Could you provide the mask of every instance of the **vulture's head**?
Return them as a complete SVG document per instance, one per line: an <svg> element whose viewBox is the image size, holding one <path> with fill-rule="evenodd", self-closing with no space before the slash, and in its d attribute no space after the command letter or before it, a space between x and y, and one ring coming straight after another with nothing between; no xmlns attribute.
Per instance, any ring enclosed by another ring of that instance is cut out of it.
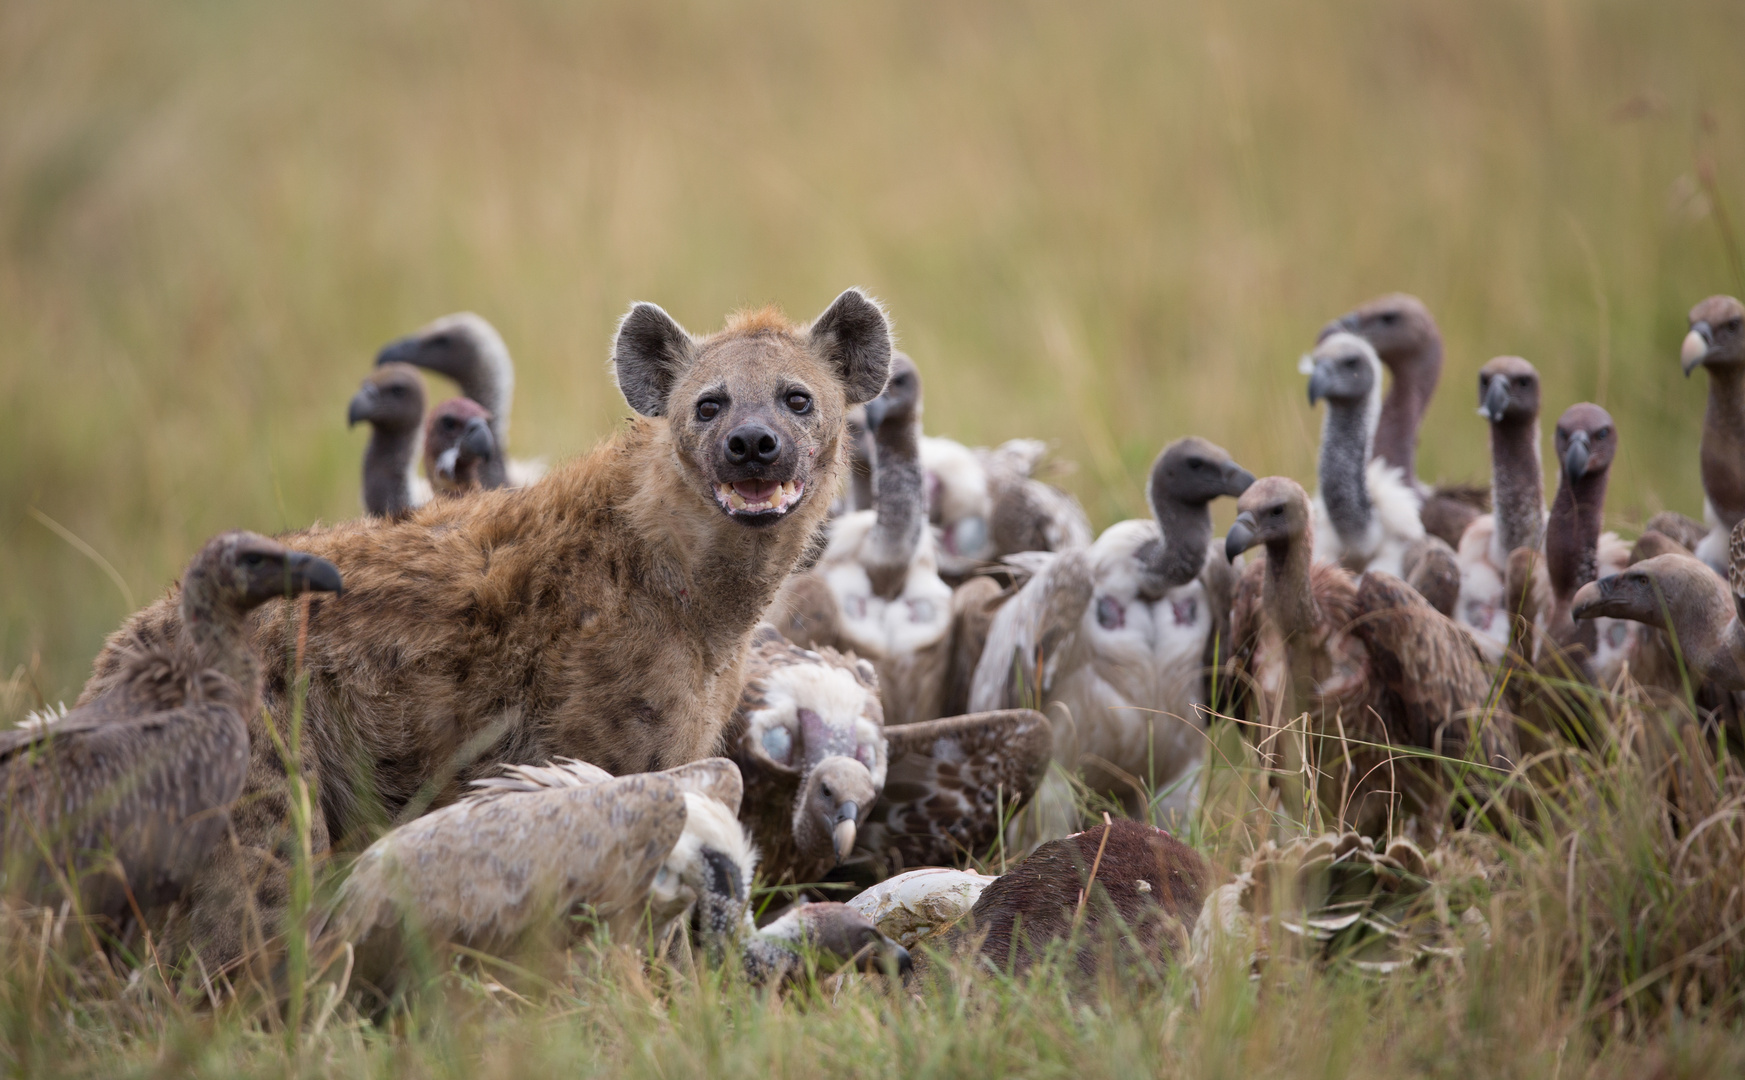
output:
<svg viewBox="0 0 1745 1080"><path fill-rule="evenodd" d="M382 347L376 357L376 365L409 364L442 374L464 385L474 385L481 381L501 381L507 373L499 369L508 356L506 346L495 328L483 318L471 312L462 312L441 317L413 333L397 339Z"/></svg>
<svg viewBox="0 0 1745 1080"><path fill-rule="evenodd" d="M1232 562L1241 553L1261 544L1280 548L1307 539L1311 525L1310 501L1301 485L1286 477L1266 477L1255 481L1238 500L1238 515L1226 538L1225 556Z"/></svg>
<svg viewBox="0 0 1745 1080"><path fill-rule="evenodd" d="M756 933L759 943L793 952L794 963L777 965L784 976L794 974L800 967L799 961L808 956L816 961L822 974L831 974L848 966L862 971L904 975L912 971L912 959L905 948L887 936L864 914L844 903L820 902L797 906Z"/></svg>
<svg viewBox="0 0 1745 1080"><path fill-rule="evenodd" d="M1693 307L1689 314L1690 328L1681 346L1681 366L1686 377L1699 365L1714 369L1718 367L1736 367L1745 363L1745 307L1736 297L1717 295L1708 298Z"/></svg>
<svg viewBox="0 0 1745 1080"><path fill-rule="evenodd" d="M408 365L396 363L380 367L363 380L360 388L350 401L348 409L348 427L365 421L384 434L405 435L417 432L423 420L426 403L426 395L423 382L417 371Z"/></svg>
<svg viewBox="0 0 1745 1080"><path fill-rule="evenodd" d="M341 577L336 567L325 559L294 550L259 534L241 530L224 533L208 542L189 565L183 581L184 608L205 614L222 610L240 614L272 599L312 592L341 592Z"/></svg>
<svg viewBox="0 0 1745 1080"><path fill-rule="evenodd" d="M1416 297L1402 293L1394 293L1372 300L1325 325L1318 336L1317 344L1340 332L1361 336L1373 346L1382 362L1392 369L1409 360L1440 367L1441 355L1439 330L1427 307Z"/></svg>
<svg viewBox="0 0 1745 1080"><path fill-rule="evenodd" d="M1341 331L1327 336L1299 363L1299 370L1309 376L1308 396L1311 406L1325 397L1331 404L1360 405L1373 401L1375 410L1379 411L1382 376L1382 365L1376 351L1366 339L1354 334Z"/></svg>
<svg viewBox="0 0 1745 1080"><path fill-rule="evenodd" d="M795 844L804 858L835 866L851 853L858 831L884 787L888 760L876 675L870 663L826 649L816 652L794 646L766 652L766 666L748 689L742 751L768 769L793 775L800 781L792 818Z"/></svg>
<svg viewBox="0 0 1745 1080"><path fill-rule="evenodd" d="M687 815L682 834L657 871L650 888L650 905L657 916L689 911L694 939L702 943L712 957L718 958L725 943L735 935L745 920L758 855L737 816L743 789L738 767L726 759L710 758L658 774L671 779L681 787Z"/></svg>
<svg viewBox="0 0 1745 1080"><path fill-rule="evenodd" d="M918 421L922 410L922 386L918 369L910 357L899 351L892 353L888 380L883 391L875 398L863 406L866 426L875 433L887 423L899 427L911 426Z"/></svg>
<svg viewBox="0 0 1745 1080"><path fill-rule="evenodd" d="M1540 408L1540 385L1536 370L1531 363L1518 356L1498 356L1487 362L1480 370L1478 388L1479 414L1493 425L1505 422L1529 422L1537 418Z"/></svg>
<svg viewBox="0 0 1745 1080"><path fill-rule="evenodd" d="M496 444L490 428L491 413L470 398L458 397L440 403L431 412L425 424L424 455L425 469L433 484L470 489L477 481L478 466L496 455Z"/></svg>
<svg viewBox="0 0 1745 1080"><path fill-rule="evenodd" d="M1662 554L1631 565L1626 571L1584 584L1574 596L1570 615L1577 620L1607 617L1643 623L1663 630L1691 619L1719 627L1733 617L1734 605L1728 588L1706 564L1687 554Z"/></svg>
<svg viewBox="0 0 1745 1080"><path fill-rule="evenodd" d="M1153 509L1170 502L1203 505L1220 496L1240 497L1254 481L1254 476L1235 462L1225 450L1202 438L1189 436L1177 440L1165 447L1152 466L1148 495Z"/></svg>
<svg viewBox="0 0 1745 1080"><path fill-rule="evenodd" d="M1572 484L1588 476L1605 475L1616 452L1617 438L1615 426L1608 412L1599 406L1589 403L1579 403L1568 407L1558 421L1554 436L1554 443L1564 482Z"/></svg>

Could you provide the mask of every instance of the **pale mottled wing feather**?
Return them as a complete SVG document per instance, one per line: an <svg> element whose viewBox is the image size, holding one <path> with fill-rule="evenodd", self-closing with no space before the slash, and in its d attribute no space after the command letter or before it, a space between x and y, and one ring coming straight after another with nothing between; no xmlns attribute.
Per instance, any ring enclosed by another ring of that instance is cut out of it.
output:
<svg viewBox="0 0 1745 1080"><path fill-rule="evenodd" d="M1453 617L1458 602L1461 582L1461 568L1453 548L1433 533L1410 545L1403 560L1404 580L1424 598L1432 607L1445 616Z"/></svg>
<svg viewBox="0 0 1745 1080"><path fill-rule="evenodd" d="M970 854L981 855L997 840L1002 823L1034 795L1052 756L1053 738L1048 719L1033 710L1020 709L973 714L888 729L889 765L884 792L863 830L861 845L894 866L954 865Z"/></svg>
<svg viewBox="0 0 1745 1080"><path fill-rule="evenodd" d="M1079 624L1094 589L1093 568L1086 550L1081 548L1055 556L998 610L989 627L988 638L972 678L969 705L973 713L1008 708L1040 700L1039 685L1046 682L1050 658L1062 654ZM1038 672L1038 656L1043 670Z"/></svg>
<svg viewBox="0 0 1745 1080"><path fill-rule="evenodd" d="M744 784L740 770L733 760L723 757L711 757L666 770L661 774L671 779L682 791L689 791L721 803L737 817L744 794Z"/></svg>
<svg viewBox="0 0 1745 1080"><path fill-rule="evenodd" d="M637 774L587 786L492 792L463 799L387 833L361 855L338 896L330 926L354 942L378 930L396 930L403 916L437 941L461 941L484 945L510 940L542 919L578 903L588 903L609 926L627 926L641 909L655 875L685 829L686 810L682 788L665 774Z"/></svg>
<svg viewBox="0 0 1745 1080"><path fill-rule="evenodd" d="M1358 612L1347 631L1363 643L1369 655L1378 713L1389 722L1389 737L1398 743L1432 749L1457 757L1465 753L1467 719L1478 715L1486 703L1490 684L1477 648L1465 632L1433 608L1418 592L1394 576L1373 571L1361 576L1357 592Z"/></svg>

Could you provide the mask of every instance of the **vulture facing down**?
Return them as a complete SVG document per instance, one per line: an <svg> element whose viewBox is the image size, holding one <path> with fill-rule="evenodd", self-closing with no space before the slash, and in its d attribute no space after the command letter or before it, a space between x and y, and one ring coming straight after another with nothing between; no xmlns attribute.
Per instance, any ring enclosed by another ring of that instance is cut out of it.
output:
<svg viewBox="0 0 1745 1080"><path fill-rule="evenodd" d="M711 758L662 772L613 777L595 766L568 759L544 766L506 765L503 775L474 781L477 791L383 835L359 857L320 933L326 941L355 944L360 979L383 990L391 987L417 949L454 943L494 953L562 944L577 927L568 915L583 910L617 942L651 941L665 948L687 923L708 952L717 957L742 930L757 856L736 816L741 800L741 776L729 760Z"/></svg>
<svg viewBox="0 0 1745 1080"><path fill-rule="evenodd" d="M1358 576L1337 566L1312 561L1314 527L1307 493L1288 477L1259 479L1238 501L1239 514L1225 541L1228 557L1264 544L1265 558L1244 568L1232 609L1232 675L1249 689L1254 739L1279 773L1290 811L1298 812L1296 781L1307 755L1324 806L1335 819L1356 823L1361 830L1383 835L1400 799L1421 828L1436 829L1445 807L1437 766L1391 754L1389 747L1414 747L1462 759L1476 736L1479 762L1504 767L1513 755L1513 734L1505 717L1491 715L1488 676L1470 636L1393 575L1373 570ZM1308 730L1289 730L1306 714Z"/></svg>
<svg viewBox="0 0 1745 1080"><path fill-rule="evenodd" d="M119 681L104 695L61 716L0 734L0 799L4 803L3 851L6 891L48 905L63 899L60 873L76 872L81 910L120 926L134 912L128 892L149 921L184 895L200 865L226 832L229 806L242 791L249 758L248 722L261 711L260 666L244 635L248 612L270 599L311 592L339 592L342 583L334 565L249 532L229 532L208 542L185 570L181 601L183 634L173 647L123 643L126 653ZM40 844L53 853L54 872L40 863Z"/></svg>
<svg viewBox="0 0 1745 1080"><path fill-rule="evenodd" d="M868 663L826 649L816 652L793 645L767 625L754 635L745 691L725 739L728 753L740 766L747 786L741 816L761 849L763 875L768 882L817 883L841 864L853 875L882 868L954 863L967 853L980 855L996 842L1002 822L1032 797L1047 764L1051 738L1047 720L1030 710L1007 710L893 726L884 726L875 676Z"/></svg>

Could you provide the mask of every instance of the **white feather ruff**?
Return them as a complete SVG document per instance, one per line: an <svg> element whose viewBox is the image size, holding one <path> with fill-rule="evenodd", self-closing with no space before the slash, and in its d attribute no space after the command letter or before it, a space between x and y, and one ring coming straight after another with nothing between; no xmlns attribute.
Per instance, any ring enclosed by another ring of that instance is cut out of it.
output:
<svg viewBox="0 0 1745 1080"><path fill-rule="evenodd" d="M917 652L941 642L951 627L951 589L939 577L931 535L924 529L900 594L890 601L875 594L859 556L876 518L876 511L861 511L838 518L819 568L838 604L840 636L860 655L876 660Z"/></svg>
<svg viewBox="0 0 1745 1080"><path fill-rule="evenodd" d="M1314 558L1318 561L1336 562L1354 570L1376 569L1398 576L1402 573L1404 557L1409 547L1426 536L1420 517L1422 498L1408 483L1399 468L1388 465L1382 458L1372 458L1366 468L1366 483L1371 504L1371 516L1365 535L1356 543L1347 543L1334 528L1323 497L1318 493L1314 500Z"/></svg>

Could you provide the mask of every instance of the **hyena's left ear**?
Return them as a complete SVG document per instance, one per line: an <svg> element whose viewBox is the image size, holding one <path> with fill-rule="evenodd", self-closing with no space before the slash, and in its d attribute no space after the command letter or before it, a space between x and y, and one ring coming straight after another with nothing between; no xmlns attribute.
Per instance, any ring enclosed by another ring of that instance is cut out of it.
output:
<svg viewBox="0 0 1745 1080"><path fill-rule="evenodd" d="M631 407L644 416L657 417L665 414L668 393L678 377L690 364L694 356L694 342L688 332L657 305L643 302L634 304L619 325L613 349L614 377L621 392Z"/></svg>
<svg viewBox="0 0 1745 1080"><path fill-rule="evenodd" d="M892 351L891 331L887 318L878 303L855 287L844 291L811 325L809 332L812 341L835 367L845 388L847 402L851 405L870 401L882 392L888 377Z"/></svg>

